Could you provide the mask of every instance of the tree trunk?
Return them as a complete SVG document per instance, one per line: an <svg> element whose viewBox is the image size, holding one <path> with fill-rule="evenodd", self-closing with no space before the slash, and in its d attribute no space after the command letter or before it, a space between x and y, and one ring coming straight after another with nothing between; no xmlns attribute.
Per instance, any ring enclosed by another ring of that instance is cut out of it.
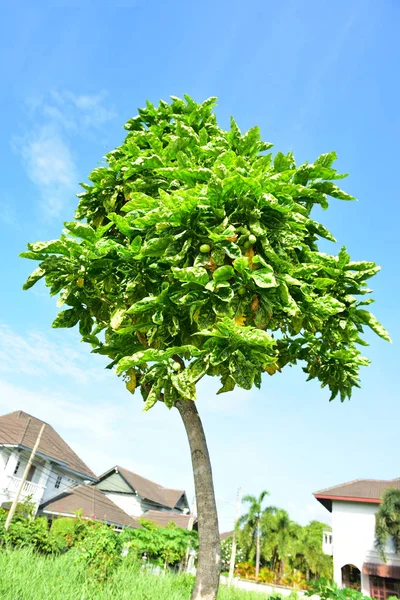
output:
<svg viewBox="0 0 400 600"><path fill-rule="evenodd" d="M220 539L211 465L204 431L195 403L191 401L180 400L175 404L182 418L187 434L190 446L195 488L198 519L199 545L197 575L191 600L216 600L218 592L221 564Z"/></svg>
<svg viewBox="0 0 400 600"><path fill-rule="evenodd" d="M256 550L256 559L255 578L257 582L258 580L259 573L260 559L260 523L258 523L257 525L257 529Z"/></svg>

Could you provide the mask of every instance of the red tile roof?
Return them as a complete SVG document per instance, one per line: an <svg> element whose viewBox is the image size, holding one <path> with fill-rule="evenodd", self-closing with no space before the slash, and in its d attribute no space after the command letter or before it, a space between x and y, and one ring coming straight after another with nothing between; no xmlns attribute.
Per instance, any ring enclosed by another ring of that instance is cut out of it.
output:
<svg viewBox="0 0 400 600"><path fill-rule="evenodd" d="M315 498L331 512L333 500L340 501L371 503L380 503L383 492L389 488L395 488L400 489L400 477L392 480L359 479L321 490L314 493Z"/></svg>
<svg viewBox="0 0 400 600"><path fill-rule="evenodd" d="M35 443L42 425L45 422L22 411L16 411L5 415L0 416L0 444L5 444L28 449L32 449ZM38 450L38 454L41 454L59 463L60 466L76 473L83 478L93 480L97 480L96 476L63 439L59 435L47 422L43 433Z"/></svg>

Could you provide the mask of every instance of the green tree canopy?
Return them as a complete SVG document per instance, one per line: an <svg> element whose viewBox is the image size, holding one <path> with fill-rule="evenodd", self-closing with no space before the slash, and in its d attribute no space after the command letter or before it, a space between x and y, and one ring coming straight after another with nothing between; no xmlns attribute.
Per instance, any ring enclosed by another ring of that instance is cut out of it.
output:
<svg viewBox="0 0 400 600"><path fill-rule="evenodd" d="M391 540L394 545L394 552L400 553L400 489L389 488L382 494L382 502L376 515L375 538L375 545L383 560L386 562L386 555L387 543Z"/></svg>
<svg viewBox="0 0 400 600"><path fill-rule="evenodd" d="M92 171L81 195L74 222L65 223L65 231L59 240L29 244L22 256L41 262L24 286L28 288L44 277L52 295L60 295L59 304L68 306L55 319L53 327L74 327L77 323L84 341L92 345L93 351L108 356L132 393L138 384L146 400L146 410L161 398L169 408L178 398L195 399L195 383L206 374L221 377L221 392L261 385L262 372L272 374L301 359L309 379L316 378L331 390L331 396L350 397L353 386L359 386L359 367L368 363L357 348L366 324L387 340L389 335L364 306L372 301L357 298L370 293L366 281L380 269L372 262L352 262L344 247L337 256L318 251L319 239L335 240L331 234L311 216L315 206L328 207L328 197L354 200L332 182L342 178L332 166L337 154L333 152L320 156L314 163L297 166L292 153L271 155L271 144L262 141L258 126L242 134L232 118L230 131L221 130L212 111L216 98L197 104L187 96L185 101L173 97L171 104L161 101L157 107L150 103L125 125L129 133L122 145L105 156L105 164ZM174 355L192 360L184 372Z"/></svg>

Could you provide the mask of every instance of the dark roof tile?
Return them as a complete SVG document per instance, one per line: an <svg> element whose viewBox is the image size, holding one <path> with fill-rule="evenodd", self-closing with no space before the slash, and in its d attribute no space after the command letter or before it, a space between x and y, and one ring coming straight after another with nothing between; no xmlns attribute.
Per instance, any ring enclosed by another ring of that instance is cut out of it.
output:
<svg viewBox="0 0 400 600"><path fill-rule="evenodd" d="M39 507L42 512L47 513L52 513L75 516L77 511L82 511L83 516L95 520L102 521L119 526L135 528L141 527L138 522L127 514L99 490L95 486L81 485L67 490L58 496L44 503Z"/></svg>
<svg viewBox="0 0 400 600"><path fill-rule="evenodd" d="M0 444L8 444L32 449L38 436L40 429L44 422L22 411L16 411L5 415L0 416ZM58 462L67 469L71 470L88 479L97 480L96 476L89 468L59 435L52 426L46 423L46 427L43 433L38 450L38 452Z"/></svg>

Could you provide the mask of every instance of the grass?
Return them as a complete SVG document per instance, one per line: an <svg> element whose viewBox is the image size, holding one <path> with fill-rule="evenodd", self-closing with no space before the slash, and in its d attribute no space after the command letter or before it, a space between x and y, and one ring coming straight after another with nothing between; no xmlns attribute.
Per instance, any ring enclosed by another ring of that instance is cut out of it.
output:
<svg viewBox="0 0 400 600"><path fill-rule="evenodd" d="M194 578L169 574L164 577L149 574L135 568L126 560L105 584L100 585L90 580L82 569L76 565L71 554L60 556L43 556L28 550L1 550L0 555L0 600L7 600L189 600ZM269 596L256 592L246 592L222 586L217 600L266 600Z"/></svg>

